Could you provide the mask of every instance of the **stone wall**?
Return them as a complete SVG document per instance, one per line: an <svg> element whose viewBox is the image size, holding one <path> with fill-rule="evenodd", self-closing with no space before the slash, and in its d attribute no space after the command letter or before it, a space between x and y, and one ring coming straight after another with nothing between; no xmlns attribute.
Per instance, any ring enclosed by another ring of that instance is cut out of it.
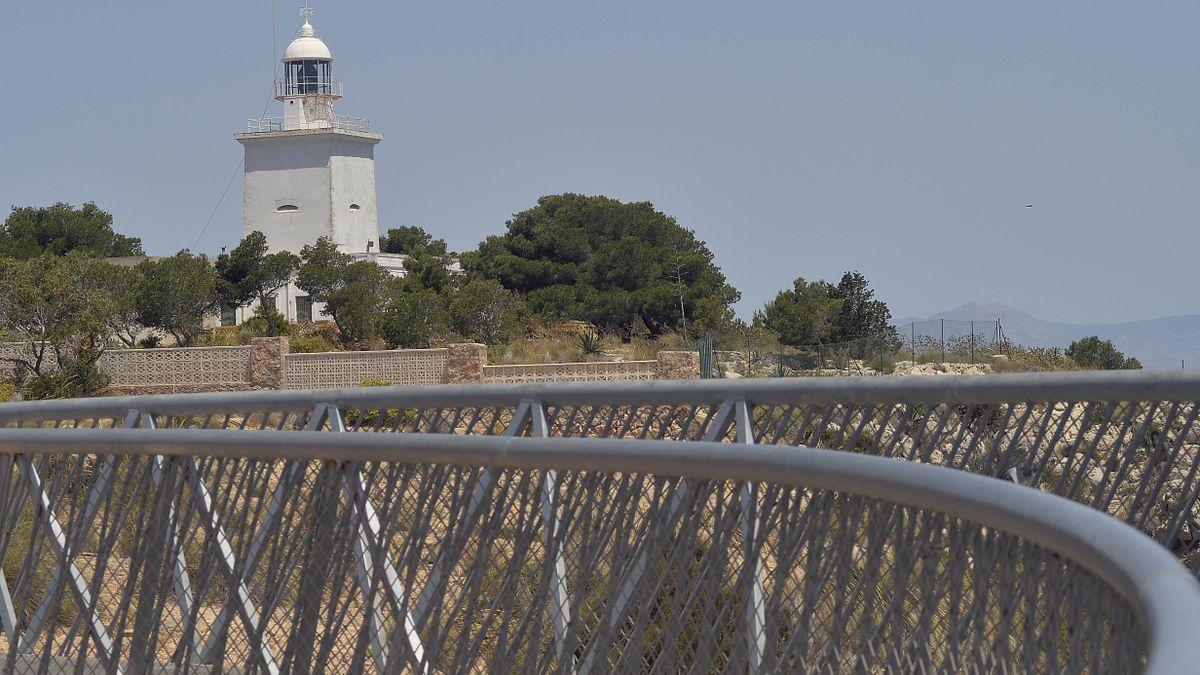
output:
<svg viewBox="0 0 1200 675"><path fill-rule="evenodd" d="M486 381L485 370L487 366L487 348L484 344L474 343L448 345L447 382L452 384L476 383Z"/></svg>

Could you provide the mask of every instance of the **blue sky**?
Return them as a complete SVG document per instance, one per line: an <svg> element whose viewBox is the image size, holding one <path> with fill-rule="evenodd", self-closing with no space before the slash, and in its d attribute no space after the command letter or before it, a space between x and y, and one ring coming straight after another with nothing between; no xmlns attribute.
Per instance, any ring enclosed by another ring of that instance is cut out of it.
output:
<svg viewBox="0 0 1200 675"><path fill-rule="evenodd" d="M563 1L314 1L314 25L332 49L347 92L339 112L370 117L386 138L376 151L381 225L421 224L459 250L472 247L543 194L571 191L652 202L704 238L744 298L738 309L745 317L795 277L836 279L846 268L864 271L897 315L926 315L970 300L1005 302L1051 320L1101 322L1200 312L1195 290L1200 143L1195 30L1200 6L1193 2L855 2ZM241 156L233 137L267 102L273 62L270 0L70 2L7 2L0 33L9 54L0 119L0 205L94 201L115 214L118 230L141 237L152 254L192 247ZM237 242L241 229L241 175L195 248L210 253ZM279 50L300 23L294 3L278 3Z"/></svg>

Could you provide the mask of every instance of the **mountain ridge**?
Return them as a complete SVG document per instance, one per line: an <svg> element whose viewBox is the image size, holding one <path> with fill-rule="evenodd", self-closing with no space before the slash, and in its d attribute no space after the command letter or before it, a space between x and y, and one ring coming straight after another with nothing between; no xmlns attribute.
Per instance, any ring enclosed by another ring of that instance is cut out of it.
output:
<svg viewBox="0 0 1200 675"><path fill-rule="evenodd" d="M1179 370L1183 366L1189 368L1200 368L1200 315L1179 315L1129 322L1088 324L1084 323L1060 323L1037 318L1025 311L1002 303L984 303L968 302L953 309L933 314L926 318L906 317L893 321L899 327L910 323L942 319L962 321L1000 321L1006 336L1011 342L1026 346L1066 348L1072 341L1092 335L1111 341L1128 356L1136 357L1146 369L1161 370Z"/></svg>

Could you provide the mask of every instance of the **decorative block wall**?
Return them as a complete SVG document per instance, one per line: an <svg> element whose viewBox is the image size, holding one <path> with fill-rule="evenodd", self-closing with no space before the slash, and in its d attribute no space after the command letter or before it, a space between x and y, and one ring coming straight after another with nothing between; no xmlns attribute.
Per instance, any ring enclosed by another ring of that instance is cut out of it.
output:
<svg viewBox="0 0 1200 675"><path fill-rule="evenodd" d="M250 385L251 346L230 346L226 347L136 349L108 350L101 357L99 366L111 379L112 386L119 387L189 386L204 385Z"/></svg>
<svg viewBox="0 0 1200 675"><path fill-rule="evenodd" d="M530 364L487 366L483 368L485 382L496 383L567 382L648 380L656 379L658 361L634 361L632 362L593 362L546 364Z"/></svg>
<svg viewBox="0 0 1200 675"><path fill-rule="evenodd" d="M558 363L552 364L487 365L487 348L480 344L457 344L439 349L426 349L290 354L286 338L256 338L251 345L222 347L107 350L98 365L110 376L114 392L129 394L258 389L313 389L358 387L366 380L383 380L397 386L429 385L451 383L504 383L626 381L698 378L700 370L697 352L660 352L655 361ZM18 343L0 343L0 356L23 353L25 346ZM0 361L0 378L12 377L16 369L9 363Z"/></svg>
<svg viewBox="0 0 1200 675"><path fill-rule="evenodd" d="M345 388L358 386L366 379L380 379L399 386L441 384L447 382L447 349L415 349L402 350L289 354L284 357L283 389Z"/></svg>

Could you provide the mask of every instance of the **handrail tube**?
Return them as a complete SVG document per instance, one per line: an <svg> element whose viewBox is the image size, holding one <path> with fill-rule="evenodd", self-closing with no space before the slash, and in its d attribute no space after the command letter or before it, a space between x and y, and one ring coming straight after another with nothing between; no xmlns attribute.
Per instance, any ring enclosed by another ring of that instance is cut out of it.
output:
<svg viewBox="0 0 1200 675"><path fill-rule="evenodd" d="M39 419L124 415L131 407L161 414L194 414L234 408L300 412L324 401L345 408L380 406L392 408L438 406L512 406L531 397L552 405L663 405L718 404L727 398L745 398L750 404L821 404L831 402L868 405L905 404L983 404L1009 402L1158 400L1163 401L1200 401L1200 373L1094 371L1070 373L1030 373L960 376L788 378L749 380L681 380L667 381L442 385L314 390L279 390L71 399L0 404L0 423Z"/></svg>
<svg viewBox="0 0 1200 675"><path fill-rule="evenodd" d="M85 430L13 429L0 432L0 454L39 454L66 452L127 455L232 456L254 459L365 461L447 464L533 470L629 472L719 480L758 481L848 493L934 511L1008 532L1070 559L1108 582L1129 601L1147 629L1147 674L1191 673L1200 661L1200 641L1195 640L1194 627L1200 624L1200 587L1170 553L1133 528L1082 505L1026 487L950 469L866 455L804 448L693 442L666 442L612 439L482 437L416 434L325 434L287 431L262 435L226 430Z"/></svg>

